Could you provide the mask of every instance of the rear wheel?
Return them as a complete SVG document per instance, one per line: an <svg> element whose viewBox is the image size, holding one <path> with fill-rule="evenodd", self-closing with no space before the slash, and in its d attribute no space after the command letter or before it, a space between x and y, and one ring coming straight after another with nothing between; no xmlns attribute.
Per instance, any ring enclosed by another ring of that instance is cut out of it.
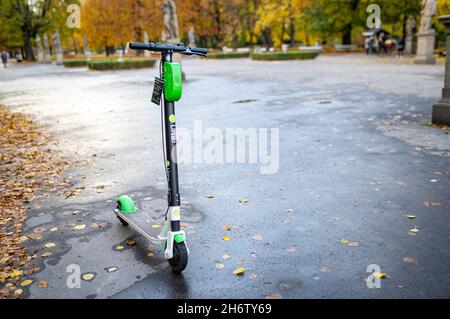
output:
<svg viewBox="0 0 450 319"><path fill-rule="evenodd" d="M128 223L118 215L116 213L116 215L120 222L123 226L128 226ZM121 205L119 202L117 205L117 208L120 212L121 210Z"/></svg>
<svg viewBox="0 0 450 319"><path fill-rule="evenodd" d="M183 242L181 243L174 243L173 252L173 258L168 260L169 263L172 268L173 271L177 273L181 273L186 267L188 262L188 251L185 243Z"/></svg>

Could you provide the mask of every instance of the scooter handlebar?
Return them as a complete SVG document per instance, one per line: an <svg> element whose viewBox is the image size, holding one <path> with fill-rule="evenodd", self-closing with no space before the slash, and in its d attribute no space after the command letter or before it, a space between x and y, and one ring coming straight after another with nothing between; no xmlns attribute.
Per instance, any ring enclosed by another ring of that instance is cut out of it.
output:
<svg viewBox="0 0 450 319"><path fill-rule="evenodd" d="M129 43L129 48L135 50L150 50L150 43L130 42L132 43Z"/></svg>
<svg viewBox="0 0 450 319"><path fill-rule="evenodd" d="M169 52L167 51L176 52L182 54L191 55L195 54L196 55L207 56L208 50L204 48L192 48L186 47L182 44L175 45L173 44L163 44L155 42L155 43L150 42L148 43L134 42L129 43L129 48L135 50L145 50L159 52Z"/></svg>

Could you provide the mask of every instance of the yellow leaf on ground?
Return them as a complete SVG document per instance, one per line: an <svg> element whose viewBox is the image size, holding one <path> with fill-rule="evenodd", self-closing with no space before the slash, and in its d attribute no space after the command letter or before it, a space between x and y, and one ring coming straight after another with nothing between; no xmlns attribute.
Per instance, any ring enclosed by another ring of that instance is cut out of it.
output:
<svg viewBox="0 0 450 319"><path fill-rule="evenodd" d="M108 267L107 272L110 272L108 273L116 272L118 269L118 267L114 266L109 268Z"/></svg>
<svg viewBox="0 0 450 319"><path fill-rule="evenodd" d="M119 245L115 247L115 249L120 251L121 250L122 250L126 247Z"/></svg>
<svg viewBox="0 0 450 319"><path fill-rule="evenodd" d="M215 267L218 269L222 269L226 266L224 264L220 263L216 263Z"/></svg>
<svg viewBox="0 0 450 319"><path fill-rule="evenodd" d="M224 237L223 235L223 240L227 241L231 240L231 237L229 235L225 235Z"/></svg>
<svg viewBox="0 0 450 319"><path fill-rule="evenodd" d="M82 279L86 281L92 281L95 277L95 275L91 273L87 273L82 275Z"/></svg>
<svg viewBox="0 0 450 319"><path fill-rule="evenodd" d="M23 294L23 290L21 289L17 289L14 291L14 295L17 297L19 297Z"/></svg>
<svg viewBox="0 0 450 319"><path fill-rule="evenodd" d="M375 272L373 275L377 278L385 278L386 276L386 274L379 272Z"/></svg>
<svg viewBox="0 0 450 319"><path fill-rule="evenodd" d="M240 268L235 269L233 272L234 275L238 276L242 276L244 274L245 270L243 267L238 267Z"/></svg>
<svg viewBox="0 0 450 319"><path fill-rule="evenodd" d="M162 227L160 225L154 224L153 223L152 228L156 229Z"/></svg>
<svg viewBox="0 0 450 319"><path fill-rule="evenodd" d="M344 244L348 244L350 242L346 239L342 239L341 238L340 243Z"/></svg>
<svg viewBox="0 0 450 319"><path fill-rule="evenodd" d="M28 285L32 284L33 280L27 279L29 280L26 280L22 281L20 285L23 287L30 286Z"/></svg>
<svg viewBox="0 0 450 319"><path fill-rule="evenodd" d="M46 248L52 248L56 246L56 244L54 243L47 243L43 246Z"/></svg>
<svg viewBox="0 0 450 319"><path fill-rule="evenodd" d="M87 227L86 226L85 224L79 224L81 225L77 225L73 227L73 230L83 230Z"/></svg>
<svg viewBox="0 0 450 319"><path fill-rule="evenodd" d="M23 275L23 271L18 269L14 269L9 273L9 277L13 278L19 276Z"/></svg>
<svg viewBox="0 0 450 319"><path fill-rule="evenodd" d="M48 282L44 281L40 281L38 284L39 289L40 288L43 288L48 287L49 283L48 285Z"/></svg>

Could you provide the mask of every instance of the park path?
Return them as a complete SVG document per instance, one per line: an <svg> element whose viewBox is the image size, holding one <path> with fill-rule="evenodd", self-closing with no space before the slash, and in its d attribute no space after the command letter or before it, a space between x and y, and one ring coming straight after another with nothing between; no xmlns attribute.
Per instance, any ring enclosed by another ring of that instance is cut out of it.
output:
<svg viewBox="0 0 450 319"><path fill-rule="evenodd" d="M448 132L428 126L432 103L439 98L443 80L443 66L420 66L405 64L389 64L354 55L350 56L323 56L314 61L263 63L244 59L219 61L194 59L185 61L184 66L188 79L184 86L184 97L177 110L178 126L192 130L195 120L202 120L205 126L221 128L280 128L280 169L275 175L260 175L259 165L195 164L180 166L180 180L191 258L188 268L182 277L173 275L161 255L161 247L153 244L151 256L143 239L118 224L112 212L116 195L124 193L133 195L142 209L153 211L156 223L164 211L165 186L160 143L159 109L150 103L151 85L157 70L101 72L36 65L15 67L1 73L0 103L29 114L59 138L55 148L86 165L77 166L67 175L81 192L68 198L52 196L33 202L27 223L27 229L58 227L60 232L45 232L41 241L31 243L29 248L43 254L45 243L56 243L52 257L38 262L42 269L33 279L49 281L50 286L45 289L32 285L26 295L32 298L106 298L194 298L211 297L224 298L280 296L285 298L340 297L449 297L450 198L449 159L450 144ZM75 290L67 287L67 265L80 265L82 273L93 273L96 277ZM367 265L376 264L390 277L383 280L381 289L368 289L365 282ZM244 277L236 277L231 272L238 267L247 268ZM72 225L85 224L85 230L74 230ZM126 239L138 240L135 246L127 246ZM223 230L224 225L237 226L230 231ZM223 235L230 235L231 241L222 241ZM225 269L216 269L216 263L223 263ZM118 267L117 272L107 272L112 267ZM414 221L404 215L415 215ZM116 251L121 244L126 249ZM232 258L223 260L225 253Z"/></svg>

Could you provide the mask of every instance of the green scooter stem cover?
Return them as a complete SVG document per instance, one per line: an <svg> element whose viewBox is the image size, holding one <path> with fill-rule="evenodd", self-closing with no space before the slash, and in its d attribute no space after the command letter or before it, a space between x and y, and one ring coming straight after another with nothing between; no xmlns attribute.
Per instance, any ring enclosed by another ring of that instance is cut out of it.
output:
<svg viewBox="0 0 450 319"><path fill-rule="evenodd" d="M137 210L134 202L130 197L126 195L123 195L118 198L117 197L117 201L120 205L120 209L121 213L126 214L132 214L136 212Z"/></svg>
<svg viewBox="0 0 450 319"><path fill-rule="evenodd" d="M180 101L182 94L182 76L181 65L177 63L165 62L164 65L164 82L165 80L164 89L164 95L166 100L171 102Z"/></svg>

